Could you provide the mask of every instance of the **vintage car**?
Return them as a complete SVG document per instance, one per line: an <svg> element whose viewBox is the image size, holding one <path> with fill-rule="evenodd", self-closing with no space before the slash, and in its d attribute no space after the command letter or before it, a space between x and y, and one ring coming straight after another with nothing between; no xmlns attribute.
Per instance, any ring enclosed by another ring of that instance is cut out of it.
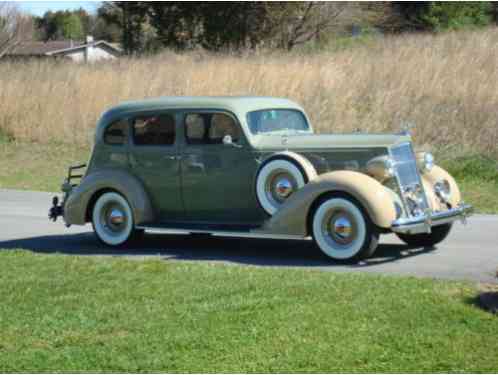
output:
<svg viewBox="0 0 498 375"><path fill-rule="evenodd" d="M220 236L307 239L311 237L326 256L339 260L370 257L376 249L380 234L394 232L406 243L415 246L433 246L448 236L454 220L466 218L472 207L463 203L456 181L444 170L435 165L431 153L415 152L409 134L315 134L305 112L298 104L286 99L267 97L165 97L121 104L105 112L98 123L93 151L88 164L72 167L62 189L64 193L62 204L56 196L48 216L54 220L61 215L67 225L82 225L91 222L98 239L106 245L119 246L147 231L170 233L207 233ZM85 174L74 175L75 171L85 167Z"/></svg>

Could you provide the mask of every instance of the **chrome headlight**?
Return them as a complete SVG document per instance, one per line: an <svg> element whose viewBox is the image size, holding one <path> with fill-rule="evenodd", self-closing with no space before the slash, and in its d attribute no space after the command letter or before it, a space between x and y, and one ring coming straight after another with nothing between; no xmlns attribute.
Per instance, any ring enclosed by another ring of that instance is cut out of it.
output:
<svg viewBox="0 0 498 375"><path fill-rule="evenodd" d="M434 166L434 158L432 154L427 152L425 154L424 152L423 163L423 171L426 172L430 172Z"/></svg>
<svg viewBox="0 0 498 375"><path fill-rule="evenodd" d="M444 180L437 181L434 185L434 191L436 195L437 196L445 203L449 202L451 194L451 188L450 184L447 180L443 179Z"/></svg>

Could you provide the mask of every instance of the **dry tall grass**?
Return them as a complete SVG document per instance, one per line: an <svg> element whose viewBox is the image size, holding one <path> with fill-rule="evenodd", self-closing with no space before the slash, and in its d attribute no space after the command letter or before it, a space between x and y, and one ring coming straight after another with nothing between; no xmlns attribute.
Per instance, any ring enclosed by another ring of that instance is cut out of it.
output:
<svg viewBox="0 0 498 375"><path fill-rule="evenodd" d="M385 38L345 51L287 55L265 54L243 57L191 54L183 55L165 54L151 58L124 60L114 63L89 66L48 62L0 63L0 129L18 139L45 142L53 140L91 144L96 119L105 109L124 100L170 95L265 95L289 97L301 103L310 114L316 129L322 132L347 132L358 128L367 131L397 131L402 123L410 122L416 125L414 135L418 143L431 145L436 151L454 154L469 151L498 156L498 28L484 31L450 33L436 36L418 35Z"/></svg>

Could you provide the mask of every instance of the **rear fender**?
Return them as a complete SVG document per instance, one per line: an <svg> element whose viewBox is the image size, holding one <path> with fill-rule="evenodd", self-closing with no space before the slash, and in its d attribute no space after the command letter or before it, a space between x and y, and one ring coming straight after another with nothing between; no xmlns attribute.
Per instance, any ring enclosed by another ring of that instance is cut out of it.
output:
<svg viewBox="0 0 498 375"><path fill-rule="evenodd" d="M116 191L125 197L130 204L136 225L153 221L155 216L150 199L143 186L140 180L126 171L113 169L103 169L85 176L81 182L69 195L64 205L64 219L67 224L84 225L87 221L87 210L97 194L107 190Z"/></svg>
<svg viewBox="0 0 498 375"><path fill-rule="evenodd" d="M314 202L324 194L337 192L347 194L355 198L362 206L374 224L382 228L390 228L391 224L396 218L396 210L394 205L395 193L381 184L376 180L362 173L351 171L336 171L320 175L293 194L289 198L278 211L265 224L263 230L274 233L306 236L308 232L308 214Z"/></svg>

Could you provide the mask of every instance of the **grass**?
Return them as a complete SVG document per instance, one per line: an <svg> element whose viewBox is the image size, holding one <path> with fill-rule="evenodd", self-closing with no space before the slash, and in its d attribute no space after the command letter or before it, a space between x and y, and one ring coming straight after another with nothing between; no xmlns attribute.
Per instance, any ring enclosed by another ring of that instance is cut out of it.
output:
<svg viewBox="0 0 498 375"><path fill-rule="evenodd" d="M426 145L436 152L464 154L471 152L498 159L498 128L496 124L496 110L498 103L498 28L492 27L485 30L385 37L375 36L334 40L330 47L324 46L318 51L308 52L304 49L291 53L268 51L248 52L242 55L213 55L200 51L182 54L168 52L152 57L121 59L115 62L88 65L46 61L0 63L0 130L19 141L34 141L48 143L55 141L86 145L91 144L96 121L103 111L124 100L170 95L259 95L288 97L302 104L309 114L316 129L321 132L349 132L357 129L373 132L399 131L402 124L415 124L414 136L417 144Z"/></svg>
<svg viewBox="0 0 498 375"><path fill-rule="evenodd" d="M498 163L496 160L478 155L467 155L469 156L460 157L453 159L443 159L441 163L442 167L446 168L450 173L458 182L466 202L470 203L481 213L498 213L498 201L496 198L498 194Z"/></svg>
<svg viewBox="0 0 498 375"><path fill-rule="evenodd" d="M169 262L159 260L133 261L126 259L34 254L26 251L2 250L0 256L3 269L0 278L0 372L332 372L496 372L498 368L498 320L472 303L477 291L471 284L423 279L335 273L308 270L268 269L222 265Z"/></svg>
<svg viewBox="0 0 498 375"><path fill-rule="evenodd" d="M65 176L69 165L85 162L89 159L91 150L88 146L74 145L70 145L58 143L47 144L5 141L0 141L0 189L16 189L58 192Z"/></svg>

